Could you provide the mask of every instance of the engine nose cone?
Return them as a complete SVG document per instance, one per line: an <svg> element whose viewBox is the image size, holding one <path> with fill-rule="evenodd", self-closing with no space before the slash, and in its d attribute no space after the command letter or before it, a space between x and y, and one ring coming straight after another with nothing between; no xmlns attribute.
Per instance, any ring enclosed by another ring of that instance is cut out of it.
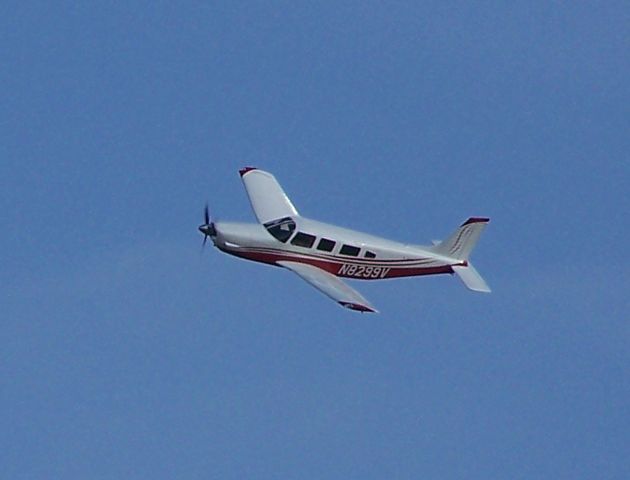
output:
<svg viewBox="0 0 630 480"><path fill-rule="evenodd" d="M216 231L213 224L203 224L198 227L198 230L202 233L207 236L214 236L216 235Z"/></svg>

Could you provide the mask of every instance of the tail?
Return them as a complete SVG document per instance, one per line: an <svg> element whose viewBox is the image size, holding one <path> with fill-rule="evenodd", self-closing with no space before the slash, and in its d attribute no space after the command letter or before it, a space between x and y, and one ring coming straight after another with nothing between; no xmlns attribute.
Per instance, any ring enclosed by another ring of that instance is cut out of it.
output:
<svg viewBox="0 0 630 480"><path fill-rule="evenodd" d="M473 217L464 222L448 239L435 245L432 250L435 253L461 261L464 264L452 266L453 270L470 290L482 292L489 292L491 291L487 284L469 261L468 259L479 238L481 233L489 221L489 218L479 218Z"/></svg>

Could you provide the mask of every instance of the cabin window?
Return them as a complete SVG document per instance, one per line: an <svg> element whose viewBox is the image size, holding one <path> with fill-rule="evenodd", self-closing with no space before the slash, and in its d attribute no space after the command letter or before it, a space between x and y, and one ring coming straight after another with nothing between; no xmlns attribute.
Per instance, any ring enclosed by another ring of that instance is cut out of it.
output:
<svg viewBox="0 0 630 480"><path fill-rule="evenodd" d="M293 245L307 248L311 248L315 241L316 237L312 235L301 232L298 232L292 240L291 243Z"/></svg>
<svg viewBox="0 0 630 480"><path fill-rule="evenodd" d="M359 252L360 252L360 248L354 246L346 245L345 244L341 247L340 252L340 254L344 255L353 256L358 256Z"/></svg>
<svg viewBox="0 0 630 480"><path fill-rule="evenodd" d="M377 255L373 252L369 251L365 251L364 256L367 258L375 258L376 256Z"/></svg>
<svg viewBox="0 0 630 480"><path fill-rule="evenodd" d="M269 233L275 238L282 243L286 243L293 233L296 227L295 222L289 217L284 217L284 218L266 223L264 225Z"/></svg>
<svg viewBox="0 0 630 480"><path fill-rule="evenodd" d="M319 250L330 252L334 249L336 242L333 241L325 238L322 238L319 242L317 248Z"/></svg>

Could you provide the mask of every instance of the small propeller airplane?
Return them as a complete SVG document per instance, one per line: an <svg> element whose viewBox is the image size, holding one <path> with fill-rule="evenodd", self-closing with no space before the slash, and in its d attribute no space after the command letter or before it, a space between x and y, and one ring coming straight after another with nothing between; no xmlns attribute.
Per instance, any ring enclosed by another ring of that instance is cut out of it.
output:
<svg viewBox="0 0 630 480"><path fill-rule="evenodd" d="M204 236L203 247L209 237L219 250L241 258L286 268L344 307L361 312L378 312L359 292L342 281L340 277L365 280L374 280L413 276L443 274L456 274L470 290L481 292L491 292L489 287L468 259L482 231L489 221L488 218L472 217L463 223L447 240L428 246L410 245L312 220L301 216L271 173L252 167L246 167L239 171L255 215L259 223L236 223L211 220L207 204L204 211L204 223L197 228Z"/></svg>

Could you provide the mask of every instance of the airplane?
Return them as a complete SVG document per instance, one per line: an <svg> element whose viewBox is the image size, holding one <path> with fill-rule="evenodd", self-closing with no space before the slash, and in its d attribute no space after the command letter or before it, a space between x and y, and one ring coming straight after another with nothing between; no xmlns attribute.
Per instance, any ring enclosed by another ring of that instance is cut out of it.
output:
<svg viewBox="0 0 630 480"><path fill-rule="evenodd" d="M245 259L281 267L289 270L345 308L361 312L378 312L359 292L340 279L376 280L425 275L456 274L468 289L479 292L491 292L490 288L468 259L489 219L484 217L470 217L445 242L434 241L432 246L411 245L309 219L300 215L272 173L253 167L244 167L239 172L258 223L236 223L211 220L207 204L204 211L204 223L197 228L204 236L202 249L209 237L218 249L228 254Z"/></svg>

